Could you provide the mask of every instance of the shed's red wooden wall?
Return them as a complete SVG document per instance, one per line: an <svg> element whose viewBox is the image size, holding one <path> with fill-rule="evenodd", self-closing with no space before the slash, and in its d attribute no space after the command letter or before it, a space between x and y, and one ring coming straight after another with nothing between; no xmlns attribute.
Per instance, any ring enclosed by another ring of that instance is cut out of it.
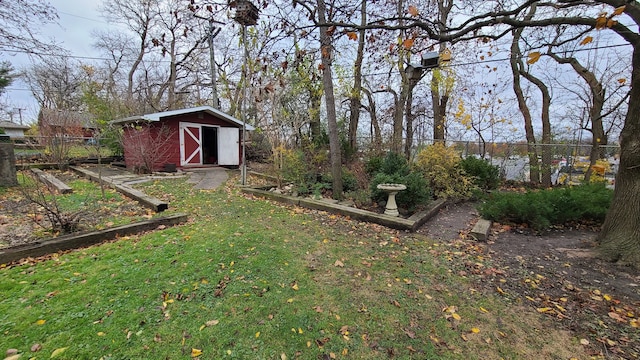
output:
<svg viewBox="0 0 640 360"><path fill-rule="evenodd" d="M179 123L184 122L207 125L240 128L237 124L231 123L204 112L200 112L173 116L160 119L160 121L151 123L150 128L151 134L155 137L163 126L169 129L170 140L167 144L166 148L162 150L163 156L155 162L153 171L158 171L164 169L164 164L174 164L180 168L180 150ZM136 160L131 156L135 151L135 146L141 146L132 140L132 130L130 126L126 126L123 133L124 155L127 168L134 168ZM240 157L239 162L241 163L242 150L240 142L238 145ZM239 137L242 138L242 133Z"/></svg>

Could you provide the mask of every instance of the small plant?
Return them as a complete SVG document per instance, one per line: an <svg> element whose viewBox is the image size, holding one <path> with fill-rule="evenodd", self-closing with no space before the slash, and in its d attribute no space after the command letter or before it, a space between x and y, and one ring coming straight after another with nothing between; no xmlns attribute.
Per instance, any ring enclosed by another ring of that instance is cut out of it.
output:
<svg viewBox="0 0 640 360"><path fill-rule="evenodd" d="M342 171L342 175L343 191L347 192L359 190L358 181L354 173L347 169L343 167ZM323 174L320 182L329 184L329 188L331 188L331 184L333 183L331 174Z"/></svg>
<svg viewBox="0 0 640 360"><path fill-rule="evenodd" d="M371 197L376 202L387 200L387 194L377 188L377 185L384 183L397 183L406 185L407 189L396 194L396 201L398 205L412 211L420 205L426 204L431 198L431 190L427 181L417 172L412 172L406 159L401 155L391 152L386 156L381 163L380 170L373 178L370 185Z"/></svg>
<svg viewBox="0 0 640 360"><path fill-rule="evenodd" d="M602 223L613 196L613 191L606 188L604 184L596 183L570 187L549 189L522 193L493 193L486 202L479 207L480 215L487 219L504 223L526 224L537 231L546 229L553 225L561 225L569 222L580 221L592 221L598 223Z"/></svg>
<svg viewBox="0 0 640 360"><path fill-rule="evenodd" d="M81 221L85 214L85 210L76 211L72 212L63 210L57 200L55 195L52 191L37 180L29 176L23 176L21 191L25 198L31 206L30 212L35 223L47 230L53 233L71 233L79 230Z"/></svg>
<svg viewBox="0 0 640 360"><path fill-rule="evenodd" d="M427 147L418 153L416 160L416 166L427 180L436 197L442 198L465 199L470 197L474 186L470 178L466 176L460 164L461 159L457 151L452 147L448 147L442 143L436 143Z"/></svg>
<svg viewBox="0 0 640 360"><path fill-rule="evenodd" d="M486 160L477 158L473 156L468 156L459 163L467 175L472 177L472 180L475 185L484 191L496 189L500 182L500 172L498 166L492 165Z"/></svg>

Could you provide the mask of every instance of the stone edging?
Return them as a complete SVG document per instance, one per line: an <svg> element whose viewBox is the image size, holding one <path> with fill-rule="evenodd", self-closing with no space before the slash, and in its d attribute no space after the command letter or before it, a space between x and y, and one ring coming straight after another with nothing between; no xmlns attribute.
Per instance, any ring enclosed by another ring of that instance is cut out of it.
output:
<svg viewBox="0 0 640 360"><path fill-rule="evenodd" d="M437 199L431 203L429 209L413 215L407 219L372 212L343 205L330 203L325 201L302 198L279 194L255 188L245 187L241 189L242 192L284 203L316 210L320 210L347 216L357 220L375 223L392 228L402 230L415 231L429 219L437 214L440 209L445 205L446 201L443 199Z"/></svg>
<svg viewBox="0 0 640 360"><path fill-rule="evenodd" d="M41 256L61 251L74 249L92 245L121 236L125 236L155 229L160 225L171 226L186 222L188 217L187 214L180 213L169 216L149 220L102 230L82 233L65 235L55 238L7 248L0 249L0 264L4 264L24 258Z"/></svg>

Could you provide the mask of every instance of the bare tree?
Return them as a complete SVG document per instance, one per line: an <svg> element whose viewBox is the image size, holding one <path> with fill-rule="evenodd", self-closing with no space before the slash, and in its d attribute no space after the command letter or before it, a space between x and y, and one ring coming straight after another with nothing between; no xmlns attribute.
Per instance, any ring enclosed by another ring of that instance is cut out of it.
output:
<svg viewBox="0 0 640 360"><path fill-rule="evenodd" d="M59 48L53 44L39 39L39 25L50 23L55 23L58 18L56 10L47 2L43 0L23 0L19 1L0 1L0 17L3 23L0 27L0 43L1 51L12 51L14 50L26 52L32 54L43 53Z"/></svg>
<svg viewBox="0 0 640 360"><path fill-rule="evenodd" d="M128 124L124 132L123 139L123 146L127 155L127 161L133 165L134 171L141 173L149 173L159 168L163 165L161 160L164 159L171 149L170 144L172 140L170 128L163 126L155 126L145 123Z"/></svg>

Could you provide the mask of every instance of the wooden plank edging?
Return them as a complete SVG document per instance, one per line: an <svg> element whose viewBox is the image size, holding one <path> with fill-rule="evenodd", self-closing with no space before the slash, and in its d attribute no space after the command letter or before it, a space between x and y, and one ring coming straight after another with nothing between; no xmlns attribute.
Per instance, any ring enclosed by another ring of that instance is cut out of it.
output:
<svg viewBox="0 0 640 360"><path fill-rule="evenodd" d="M56 178L56 177L37 168L32 168L31 171L37 175L37 177L51 189L52 188L61 194L68 194L73 192L73 189L60 180Z"/></svg>
<svg viewBox="0 0 640 360"><path fill-rule="evenodd" d="M0 249L0 264L4 264L27 257L34 257L41 256L61 251L75 249L97 244L105 241L114 239L121 236L125 236L155 229L160 225L171 226L186 222L188 217L187 214L180 213L173 215L115 227L107 229L77 234L70 234L51 239L13 247L9 248Z"/></svg>
<svg viewBox="0 0 640 360"><path fill-rule="evenodd" d="M401 230L415 231L429 219L437 214L442 207L446 204L446 200L442 199L437 199L431 203L429 209L414 215L407 219L392 216L384 214L380 214L360 209L338 204L333 204L329 202L289 196L255 188L246 187L241 189L242 192L284 203L316 210L331 212L350 217L357 220L375 223L388 227Z"/></svg>
<svg viewBox="0 0 640 360"><path fill-rule="evenodd" d="M168 209L168 203L156 198L149 196L142 192L129 186L117 184L109 179L108 177L102 177L92 171L73 166L69 168L99 183L101 182L130 198L134 199L144 206L153 210L156 212L161 212Z"/></svg>

